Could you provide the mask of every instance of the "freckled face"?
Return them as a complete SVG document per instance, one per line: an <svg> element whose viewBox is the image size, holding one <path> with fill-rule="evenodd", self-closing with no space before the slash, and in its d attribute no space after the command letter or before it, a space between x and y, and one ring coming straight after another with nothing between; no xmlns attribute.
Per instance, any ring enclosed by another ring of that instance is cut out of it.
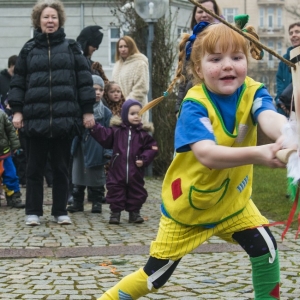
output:
<svg viewBox="0 0 300 300"><path fill-rule="evenodd" d="M217 94L222 95L230 95L234 93L243 83L247 74L247 60L246 56L242 51L236 52L229 48L226 52L221 53L221 51L217 45L215 52L212 54L206 53L202 59L201 66L196 67L196 71L199 77L204 80L206 87L211 91Z"/></svg>

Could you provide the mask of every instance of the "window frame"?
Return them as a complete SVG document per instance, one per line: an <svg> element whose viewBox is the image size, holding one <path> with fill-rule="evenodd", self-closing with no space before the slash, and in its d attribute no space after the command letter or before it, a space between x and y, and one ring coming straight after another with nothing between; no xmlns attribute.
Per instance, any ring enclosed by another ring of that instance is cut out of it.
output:
<svg viewBox="0 0 300 300"><path fill-rule="evenodd" d="M113 50L112 44L114 43L116 44L120 38L121 36L121 28L116 26L114 27L109 27L108 34L108 57L109 65L111 66L115 64L115 58L111 57L113 56L113 52L111 51L116 51L115 46ZM119 37L115 38L116 37L112 37L112 30L118 30L119 32Z"/></svg>
<svg viewBox="0 0 300 300"><path fill-rule="evenodd" d="M224 8L223 11L223 15L226 21L230 23L234 23L234 16L238 15L238 8ZM231 20L227 19L230 17L233 19Z"/></svg>

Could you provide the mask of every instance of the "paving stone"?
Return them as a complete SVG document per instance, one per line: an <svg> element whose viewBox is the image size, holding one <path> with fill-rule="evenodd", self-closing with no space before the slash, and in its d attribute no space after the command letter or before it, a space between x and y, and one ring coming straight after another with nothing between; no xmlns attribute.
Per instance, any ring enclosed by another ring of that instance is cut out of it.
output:
<svg viewBox="0 0 300 300"><path fill-rule="evenodd" d="M90 213L91 203L85 203L85 212L70 215L74 225L68 226L61 226L51 221L51 190L45 189L45 196L44 215L41 219L41 225L33 228L24 225L24 210L6 210L0 222L10 221L11 226L0 226L0 299L30 299L55 300L86 299L95 300L116 283L124 276L135 271L144 265L148 259L150 242L156 237L160 214L160 192L161 180L146 180L146 187L148 191L149 198L141 210L142 216L146 218L145 222L139 226L128 223L128 213L122 213L120 226L111 226L108 222L110 212L108 205L103 205L103 213L96 216ZM246 300L253 299L253 288L251 280L251 266L248 256L238 245L228 244L216 237L212 237L209 241L182 259L174 273L164 287L155 293L144 296L141 300L161 299L200 300L216 299L221 300ZM288 234L283 243L281 237L282 228L275 227L271 230L277 240L280 251L281 279L281 300L298 299L300 294L300 264L299 260L300 240L294 240L294 232ZM111 271L116 267L117 275Z"/></svg>

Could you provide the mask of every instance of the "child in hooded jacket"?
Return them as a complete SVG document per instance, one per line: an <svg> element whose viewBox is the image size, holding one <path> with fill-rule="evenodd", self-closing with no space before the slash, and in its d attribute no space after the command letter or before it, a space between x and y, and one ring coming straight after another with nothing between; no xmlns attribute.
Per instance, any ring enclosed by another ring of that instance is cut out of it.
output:
<svg viewBox="0 0 300 300"><path fill-rule="evenodd" d="M92 213L102 213L102 203L104 203L105 195L105 184L106 178L104 170L104 166L108 161L111 156L112 152L110 149L105 149L91 137L90 132L87 128L82 137L75 137L72 144L71 153L73 156L72 179L73 189L72 188L73 203L67 207L67 211L74 213L84 211L84 202L85 190L87 186L88 201L92 202ZM104 90L104 81L99 75L92 75L93 81L93 85L96 95L96 102L93 107L95 120L104 127L108 127L112 114L110 110L106 107L104 105L101 100Z"/></svg>
<svg viewBox="0 0 300 300"><path fill-rule="evenodd" d="M139 113L141 109L141 103L135 100L129 99L122 105L121 118L115 115L111 120L110 127L106 128L97 123L91 130L91 134L104 148L113 149L112 157L106 183L107 193L106 200L110 205L111 214L109 224L119 224L122 210L129 212L129 223L141 223L145 221L140 215L140 210L148 195L144 185L144 170L153 160L158 150L157 143L148 132L153 132L153 127L152 123L142 125Z"/></svg>
<svg viewBox="0 0 300 300"><path fill-rule="evenodd" d="M26 206L22 203L19 183L19 179L16 173L16 169L12 160L11 153L14 152L21 147L20 142L15 129L13 125L9 120L7 114L0 108L0 161L4 161L2 165L4 170L0 175L4 186L7 205L13 208L23 208Z"/></svg>

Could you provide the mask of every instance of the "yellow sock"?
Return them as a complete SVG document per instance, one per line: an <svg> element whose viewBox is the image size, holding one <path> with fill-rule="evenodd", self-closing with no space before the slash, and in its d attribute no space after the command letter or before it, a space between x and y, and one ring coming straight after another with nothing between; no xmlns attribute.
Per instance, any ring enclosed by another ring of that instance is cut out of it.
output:
<svg viewBox="0 0 300 300"><path fill-rule="evenodd" d="M148 275L144 271L142 268L137 271L124 277L122 280L109 290L102 295L98 300L132 300L137 299L151 292L155 292L158 290L153 288L150 290L148 289L147 284Z"/></svg>
<svg viewBox="0 0 300 300"><path fill-rule="evenodd" d="M10 196L15 193L14 192L13 190L9 190L6 186L7 185L3 185L3 189L4 189L7 196Z"/></svg>

